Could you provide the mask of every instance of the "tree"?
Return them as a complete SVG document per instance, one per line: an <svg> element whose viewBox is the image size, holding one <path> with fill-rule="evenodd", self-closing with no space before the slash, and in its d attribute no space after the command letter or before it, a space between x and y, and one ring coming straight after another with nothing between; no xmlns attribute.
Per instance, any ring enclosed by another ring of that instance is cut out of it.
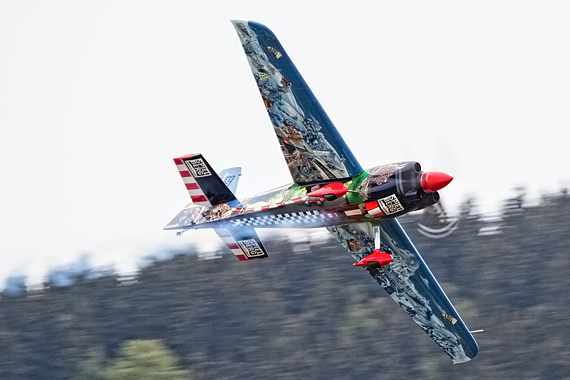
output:
<svg viewBox="0 0 570 380"><path fill-rule="evenodd" d="M132 340L125 343L120 347L118 356L104 371L103 378L107 380L186 380L190 378L187 372L178 367L174 354L159 340Z"/></svg>
<svg viewBox="0 0 570 380"><path fill-rule="evenodd" d="M79 377L83 380L104 380L104 371L105 355L103 349L99 348L91 348L87 354L87 358L79 363Z"/></svg>

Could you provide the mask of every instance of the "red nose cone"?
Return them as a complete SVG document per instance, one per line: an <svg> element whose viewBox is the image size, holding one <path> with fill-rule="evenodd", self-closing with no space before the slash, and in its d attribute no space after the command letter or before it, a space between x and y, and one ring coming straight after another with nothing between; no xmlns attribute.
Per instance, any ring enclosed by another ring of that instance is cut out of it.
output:
<svg viewBox="0 0 570 380"><path fill-rule="evenodd" d="M443 188L449 184L454 178L447 174L440 172L426 172L422 174L421 181L421 185L422 189L426 192L435 192Z"/></svg>

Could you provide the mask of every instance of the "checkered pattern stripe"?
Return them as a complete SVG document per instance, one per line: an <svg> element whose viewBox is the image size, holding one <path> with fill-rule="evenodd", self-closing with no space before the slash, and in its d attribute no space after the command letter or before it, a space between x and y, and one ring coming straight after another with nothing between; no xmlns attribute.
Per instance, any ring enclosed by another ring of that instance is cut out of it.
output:
<svg viewBox="0 0 570 380"><path fill-rule="evenodd" d="M295 212L273 215L254 216L247 218L231 220L230 223L235 226L263 226L285 224L314 224L341 218L338 213L331 213L324 211L306 211L304 212Z"/></svg>

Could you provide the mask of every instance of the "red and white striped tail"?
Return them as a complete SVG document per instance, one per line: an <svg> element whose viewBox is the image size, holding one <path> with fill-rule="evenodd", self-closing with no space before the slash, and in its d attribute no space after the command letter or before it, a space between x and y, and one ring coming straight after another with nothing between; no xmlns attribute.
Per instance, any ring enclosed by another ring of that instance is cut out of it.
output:
<svg viewBox="0 0 570 380"><path fill-rule="evenodd" d="M193 203L197 205L201 205L205 206L210 207L211 205L204 193L200 188L198 184L189 169L185 164L183 160L199 155L197 154L192 154L190 155L174 158L174 161L183 181Z"/></svg>

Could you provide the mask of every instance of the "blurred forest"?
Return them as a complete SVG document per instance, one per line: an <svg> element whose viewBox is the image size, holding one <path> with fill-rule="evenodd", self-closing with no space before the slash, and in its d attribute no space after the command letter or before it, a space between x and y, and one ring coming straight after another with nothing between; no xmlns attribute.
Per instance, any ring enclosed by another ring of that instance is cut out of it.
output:
<svg viewBox="0 0 570 380"><path fill-rule="evenodd" d="M225 248L205 259L190 247L187 252L170 252L169 259L151 260L132 276L96 271L87 267L72 271L54 271L42 287L26 287L21 277L8 278L0 303L0 379L225 379L368 379L425 378L477 380L484 378L519 379L570 379L570 256L566 251L570 246L570 196L564 192L544 197L539 206L522 207L522 196L506 201L501 216L492 218L477 214L474 204L466 201L454 233L434 240L421 234L417 223L434 226L443 221L421 212L398 219L470 329L486 330L475 335L481 349L477 358L465 364L455 365L363 269L352 266L353 260L333 239L318 239L309 234L294 238L264 239L270 258L241 263ZM160 376L152 374L153 361L164 368ZM136 372L144 364L148 369Z"/></svg>

